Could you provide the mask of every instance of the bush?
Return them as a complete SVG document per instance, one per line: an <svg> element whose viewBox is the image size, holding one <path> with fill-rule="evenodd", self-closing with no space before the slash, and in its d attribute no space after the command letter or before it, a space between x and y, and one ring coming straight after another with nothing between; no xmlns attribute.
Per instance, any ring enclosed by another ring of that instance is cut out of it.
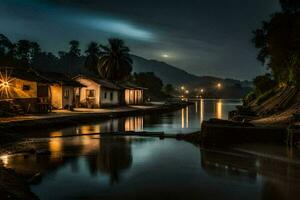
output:
<svg viewBox="0 0 300 200"><path fill-rule="evenodd" d="M270 90L261 95L257 98L257 104L259 105L261 104L276 94L275 89L271 89L273 90Z"/></svg>
<svg viewBox="0 0 300 200"><path fill-rule="evenodd" d="M252 101L256 99L256 93L253 91L249 93L244 97L244 101L246 105Z"/></svg>
<svg viewBox="0 0 300 200"><path fill-rule="evenodd" d="M271 75L269 74L264 74L266 75L258 76L253 80L253 84L255 85L255 90L257 94L258 95L259 95L263 94L272 89L276 86L276 82L273 80Z"/></svg>

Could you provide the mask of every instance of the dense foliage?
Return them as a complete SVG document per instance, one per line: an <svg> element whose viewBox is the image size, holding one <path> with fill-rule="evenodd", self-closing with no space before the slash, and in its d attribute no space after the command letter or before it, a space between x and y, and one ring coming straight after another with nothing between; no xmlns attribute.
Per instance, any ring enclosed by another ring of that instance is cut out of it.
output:
<svg viewBox="0 0 300 200"><path fill-rule="evenodd" d="M270 90L275 87L276 83L272 78L270 74L264 74L266 75L258 76L254 79L253 83L255 87L256 91L255 91L257 95L259 95L264 93Z"/></svg>
<svg viewBox="0 0 300 200"><path fill-rule="evenodd" d="M254 31L254 36L253 41L256 47L259 51L257 58L270 69L275 80L279 84L286 85L288 84L299 85L300 81L300 12L300 1L296 0L280 0L282 8L282 12L276 13L272 15L271 14L271 18L268 22L264 21L262 27Z"/></svg>
<svg viewBox="0 0 300 200"><path fill-rule="evenodd" d="M100 45L100 46L102 50L101 55L98 61L98 70L100 75L104 78L111 81L121 81L127 79L131 73L132 69L132 66L133 62L129 54L130 50L126 45L125 47L124 41L119 39L109 39L109 44L106 46Z"/></svg>
<svg viewBox="0 0 300 200"><path fill-rule="evenodd" d="M154 99L154 100L158 100L162 99L166 97L165 93L163 91L163 84L162 80L158 77L152 72L148 72L144 73L134 73L132 77L132 81L136 84L143 87L147 88L146 92L145 90L146 97L150 97Z"/></svg>

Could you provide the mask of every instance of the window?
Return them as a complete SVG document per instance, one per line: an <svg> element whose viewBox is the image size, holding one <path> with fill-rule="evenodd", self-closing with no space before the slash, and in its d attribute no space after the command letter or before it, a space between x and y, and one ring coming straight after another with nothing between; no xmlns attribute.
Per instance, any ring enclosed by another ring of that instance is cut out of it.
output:
<svg viewBox="0 0 300 200"><path fill-rule="evenodd" d="M95 90L86 90L87 94L87 97L90 98L94 98L95 96Z"/></svg>
<svg viewBox="0 0 300 200"><path fill-rule="evenodd" d="M104 95L104 99L107 99L107 92L105 92Z"/></svg>
<svg viewBox="0 0 300 200"><path fill-rule="evenodd" d="M113 92L110 92L110 100L113 101Z"/></svg>
<svg viewBox="0 0 300 200"><path fill-rule="evenodd" d="M29 91L31 89L30 85L23 85L23 91Z"/></svg>
<svg viewBox="0 0 300 200"><path fill-rule="evenodd" d="M70 93L69 89L65 89L64 92L64 98L69 98Z"/></svg>

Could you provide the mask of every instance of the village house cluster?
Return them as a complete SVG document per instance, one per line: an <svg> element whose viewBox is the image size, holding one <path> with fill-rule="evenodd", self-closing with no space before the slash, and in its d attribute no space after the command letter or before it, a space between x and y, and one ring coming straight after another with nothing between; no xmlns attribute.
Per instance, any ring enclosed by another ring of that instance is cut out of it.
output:
<svg viewBox="0 0 300 200"><path fill-rule="evenodd" d="M55 72L43 72L32 69L6 69L5 71L1 69L0 86L0 100L10 100L21 106L24 111L29 112L47 111L53 109L93 108L101 108L117 106L132 105L139 105L144 103L144 91L146 88L136 86L136 85L129 83L116 84L112 82L94 77L85 75L78 75L72 78L71 78L64 74Z"/></svg>

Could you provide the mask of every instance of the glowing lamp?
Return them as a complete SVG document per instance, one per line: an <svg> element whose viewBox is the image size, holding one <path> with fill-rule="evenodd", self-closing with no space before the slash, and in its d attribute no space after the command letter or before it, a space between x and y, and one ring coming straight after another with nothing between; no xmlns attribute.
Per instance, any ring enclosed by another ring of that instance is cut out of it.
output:
<svg viewBox="0 0 300 200"><path fill-rule="evenodd" d="M3 87L9 87L9 83L6 81L2 83Z"/></svg>

